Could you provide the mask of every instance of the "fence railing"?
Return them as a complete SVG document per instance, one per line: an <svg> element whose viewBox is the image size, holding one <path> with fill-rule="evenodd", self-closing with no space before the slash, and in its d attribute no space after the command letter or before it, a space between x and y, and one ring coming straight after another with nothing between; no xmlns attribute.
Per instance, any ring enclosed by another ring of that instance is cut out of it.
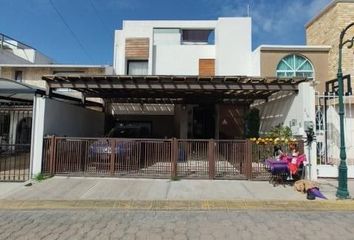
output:
<svg viewBox="0 0 354 240"><path fill-rule="evenodd" d="M30 144L0 144L0 181L25 181L29 179L30 175L30 168L29 170L30 162Z"/></svg>
<svg viewBox="0 0 354 240"><path fill-rule="evenodd" d="M267 146L257 145L247 140L217 140L163 139L129 139L107 138L80 138L58 137L52 136L44 139L42 173L50 175L79 175L133 177L172 178L198 178L221 179L263 179L269 177L269 173L265 167L264 160L272 156L273 152L273 146Z"/></svg>
<svg viewBox="0 0 354 240"><path fill-rule="evenodd" d="M44 139L42 171L44 174L59 175L82 175L136 177L140 176L162 178L219 178L246 179L250 177L251 162L251 158L247 151L248 142L244 140L233 141L205 140L161 139L126 139L104 138L78 138L56 137L52 136Z"/></svg>

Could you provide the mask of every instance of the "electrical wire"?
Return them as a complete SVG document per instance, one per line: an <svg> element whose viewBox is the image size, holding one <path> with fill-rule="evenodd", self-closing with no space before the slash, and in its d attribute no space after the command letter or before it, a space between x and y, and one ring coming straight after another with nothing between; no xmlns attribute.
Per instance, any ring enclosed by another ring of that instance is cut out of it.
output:
<svg viewBox="0 0 354 240"><path fill-rule="evenodd" d="M103 19L100 15L99 12L94 3L93 0L89 0L89 2L96 15L98 19L102 25L103 26L109 30L110 30L110 29Z"/></svg>
<svg viewBox="0 0 354 240"><path fill-rule="evenodd" d="M93 61L92 57L91 57L86 49L78 37L68 24L63 16L60 12L58 8L56 7L52 1L53 0L48 0L51 5L66 27L70 33L76 41L82 50L92 63Z"/></svg>

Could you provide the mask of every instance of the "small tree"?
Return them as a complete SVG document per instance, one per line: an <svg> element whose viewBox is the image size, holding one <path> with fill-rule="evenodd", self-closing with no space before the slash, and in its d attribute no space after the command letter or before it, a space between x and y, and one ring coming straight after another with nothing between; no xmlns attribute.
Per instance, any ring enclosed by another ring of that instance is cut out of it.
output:
<svg viewBox="0 0 354 240"><path fill-rule="evenodd" d="M279 124L271 129L268 135L272 138L275 139L277 138L282 139L288 139L292 138L292 132L290 128L291 127L286 126L285 128L282 124Z"/></svg>

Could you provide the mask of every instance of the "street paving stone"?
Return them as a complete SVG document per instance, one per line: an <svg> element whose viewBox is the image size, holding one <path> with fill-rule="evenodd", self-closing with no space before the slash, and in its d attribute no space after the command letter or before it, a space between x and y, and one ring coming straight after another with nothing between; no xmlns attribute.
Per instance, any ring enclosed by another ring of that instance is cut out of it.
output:
<svg viewBox="0 0 354 240"><path fill-rule="evenodd" d="M0 210L0 239L52 239L151 239L155 240L164 239L245 239L285 239L289 240L320 239L338 239L345 240L354 239L354 212L337 211L339 212L313 211L309 212L303 211L269 211L259 210L237 211L164 211L97 209L83 209L77 210L61 209L59 210Z"/></svg>

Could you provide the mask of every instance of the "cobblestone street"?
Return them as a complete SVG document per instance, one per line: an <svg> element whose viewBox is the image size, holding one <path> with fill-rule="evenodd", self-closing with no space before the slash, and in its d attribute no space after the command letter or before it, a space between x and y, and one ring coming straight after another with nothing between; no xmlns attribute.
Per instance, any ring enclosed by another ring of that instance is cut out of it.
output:
<svg viewBox="0 0 354 240"><path fill-rule="evenodd" d="M13 211L1 210L0 215L0 239L151 239L155 240L162 239L201 239L205 240L212 239L294 239L319 239L323 240L330 239L353 239L354 233L353 225L354 219L354 212L297 212L291 211L287 212L267 211L185 211L132 211L110 210L44 210L30 211L20 210Z"/></svg>

